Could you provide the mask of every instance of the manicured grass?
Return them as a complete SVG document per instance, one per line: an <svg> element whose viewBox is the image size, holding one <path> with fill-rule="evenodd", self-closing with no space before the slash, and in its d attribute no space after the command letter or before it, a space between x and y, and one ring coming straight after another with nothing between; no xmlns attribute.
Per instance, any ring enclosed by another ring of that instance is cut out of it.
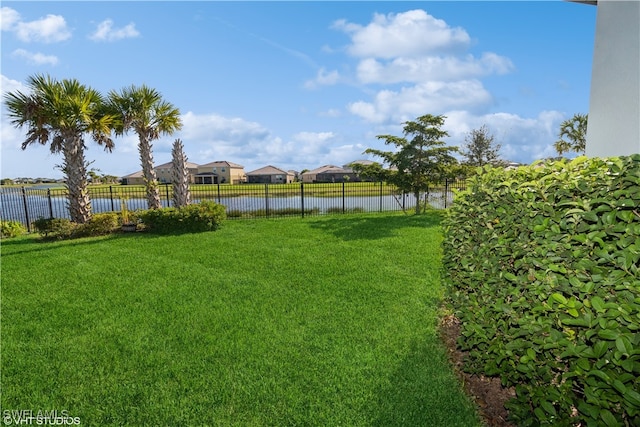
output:
<svg viewBox="0 0 640 427"><path fill-rule="evenodd" d="M301 182L281 184L200 184L190 186L190 191L193 198L197 199L204 198L248 196L264 197L266 193L272 196L293 196L300 195L301 189ZM386 183L372 182L348 182L344 183L304 183L304 191L306 196L323 197L335 197L343 195L351 197L365 197L395 194L399 190L394 186ZM109 190L113 191L115 196L121 194L145 194L145 187L141 185L101 185L89 185L89 191L92 197L104 197ZM172 185L159 184L159 191L162 196L172 197L173 189Z"/></svg>
<svg viewBox="0 0 640 427"><path fill-rule="evenodd" d="M478 415L452 372L435 328L442 291L439 277L441 236L438 215L372 214L272 220L227 221L218 232L165 236L139 234L41 244L31 237L2 241L2 315L1 348L2 409L65 410L84 425L187 426L479 426Z"/></svg>

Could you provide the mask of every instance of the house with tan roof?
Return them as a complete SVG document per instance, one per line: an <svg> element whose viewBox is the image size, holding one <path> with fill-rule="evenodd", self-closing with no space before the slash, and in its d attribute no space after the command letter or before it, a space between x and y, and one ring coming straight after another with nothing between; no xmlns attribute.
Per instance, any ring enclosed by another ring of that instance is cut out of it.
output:
<svg viewBox="0 0 640 427"><path fill-rule="evenodd" d="M157 178L160 183L173 183L173 163L169 162L161 165L156 166L154 169L156 173ZM191 184L195 182L195 176L198 172L198 165L194 163L190 162L186 162L187 169L189 173L189 183Z"/></svg>
<svg viewBox="0 0 640 427"><path fill-rule="evenodd" d="M144 185L144 180L143 173L141 170L122 177L120 182L124 185Z"/></svg>
<svg viewBox="0 0 640 427"><path fill-rule="evenodd" d="M248 183L271 183L273 184L290 183L294 182L295 178L295 173L292 171L285 171L276 167L271 165L268 165L259 169L246 173Z"/></svg>
<svg viewBox="0 0 640 427"><path fill-rule="evenodd" d="M157 179L159 183L173 183L172 172L173 164L170 162L161 165L155 166L154 169ZM143 174L141 170L122 177L121 180L123 185L145 185ZM190 184L195 182L195 177L198 170L198 165L191 162L187 162L187 168L189 172L189 182Z"/></svg>
<svg viewBox="0 0 640 427"><path fill-rule="evenodd" d="M343 167L332 165L325 165L302 174L302 183L318 183L341 182L356 182L361 180L353 170L353 169L347 166Z"/></svg>
<svg viewBox="0 0 640 427"><path fill-rule="evenodd" d="M226 161L215 161L210 163L199 165L195 177L194 184L238 184L246 182L246 175L244 170L244 166Z"/></svg>

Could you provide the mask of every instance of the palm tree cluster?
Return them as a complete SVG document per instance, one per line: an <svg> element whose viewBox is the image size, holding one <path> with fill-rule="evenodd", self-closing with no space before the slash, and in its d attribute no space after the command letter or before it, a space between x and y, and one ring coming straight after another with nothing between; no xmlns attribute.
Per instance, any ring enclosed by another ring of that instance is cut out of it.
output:
<svg viewBox="0 0 640 427"><path fill-rule="evenodd" d="M180 112L176 107L164 100L159 92L144 85L137 87L132 85L119 91L111 91L107 97L102 96L99 92L73 79L56 80L48 76L36 75L28 78L27 85L30 90L27 94L17 91L5 94L5 103L11 123L18 128L26 127L26 138L22 145L23 150L33 144L49 145L51 153L63 155L62 171L66 178L71 220L78 223L86 223L91 217L91 204L88 192L88 162L85 155L87 135L111 153L115 146L111 133L121 136L132 130L138 135L140 159L146 182L148 205L151 210L160 207L156 176L153 167L152 142L164 134L171 134L181 128Z"/></svg>
<svg viewBox="0 0 640 427"><path fill-rule="evenodd" d="M584 153L586 148L586 138L588 122L588 114L581 114L577 113L571 118L563 121L560 125L559 139L554 143L554 147L559 155L562 155L569 152Z"/></svg>

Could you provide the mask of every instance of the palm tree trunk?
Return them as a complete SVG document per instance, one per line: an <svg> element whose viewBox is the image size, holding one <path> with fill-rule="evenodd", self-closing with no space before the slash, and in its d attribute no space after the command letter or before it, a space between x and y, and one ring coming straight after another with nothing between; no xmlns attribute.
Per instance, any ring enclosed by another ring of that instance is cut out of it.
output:
<svg viewBox="0 0 640 427"><path fill-rule="evenodd" d="M139 135L139 145L138 145L143 175L146 187L146 194L149 209L159 209L161 205L156 174L155 174L152 150L152 148L148 138L144 135Z"/></svg>
<svg viewBox="0 0 640 427"><path fill-rule="evenodd" d="M174 207L181 207L190 204L189 176L189 172L187 166L187 159L184 153L182 143L180 139L176 139L174 143L172 152L173 164L173 189Z"/></svg>
<svg viewBox="0 0 640 427"><path fill-rule="evenodd" d="M72 134L63 136L64 140L63 153L64 158L63 162L63 171L67 179L69 210L72 221L81 224L86 223L91 217L91 204L88 192L87 171L87 164L84 153L84 142L80 135Z"/></svg>

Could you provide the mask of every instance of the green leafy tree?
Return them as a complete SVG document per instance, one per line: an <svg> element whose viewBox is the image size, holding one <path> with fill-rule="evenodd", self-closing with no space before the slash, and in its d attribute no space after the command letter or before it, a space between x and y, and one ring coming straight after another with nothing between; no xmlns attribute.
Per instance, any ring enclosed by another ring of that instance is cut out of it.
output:
<svg viewBox="0 0 640 427"><path fill-rule="evenodd" d="M562 155L568 152L584 153L586 148L586 141L588 117L588 114L576 114L570 119L566 120L561 123L560 128L559 139L554 143L554 147L558 154Z"/></svg>
<svg viewBox="0 0 640 427"><path fill-rule="evenodd" d="M421 195L428 192L429 185L440 181L446 177L451 168L457 161L452 153L459 151L457 147L447 146L442 138L450 135L440 128L444 125L445 116L424 115L413 121L404 122L403 137L388 135L378 135L377 138L384 140L386 145L392 145L396 147L396 151L385 151L369 148L364 152L380 157L389 168L385 169L376 164L359 168L355 165L359 173L365 176L374 177L395 185L402 190L415 196L416 202L416 214L421 213Z"/></svg>
<svg viewBox="0 0 640 427"><path fill-rule="evenodd" d="M468 166L473 168L480 167L487 165L492 165L497 166L503 163L500 157L499 152L502 146L496 143L494 137L484 125L478 129L471 130L465 137L465 141L462 148L461 153L465 159L463 163Z"/></svg>
<svg viewBox="0 0 640 427"><path fill-rule="evenodd" d="M92 185L93 184L97 184L101 183L101 176L97 173L101 171L100 170L95 168L93 168L88 171L88 176L90 177Z"/></svg>
<svg viewBox="0 0 640 427"><path fill-rule="evenodd" d="M85 153L86 146L84 138L88 135L96 142L108 151L113 150L114 144L110 136L117 119L106 110L104 100L99 92L78 82L74 79L55 80L48 76L36 75L28 78L27 84L31 91L28 95L18 91L5 94L5 100L11 124L18 128L27 127L27 138L22 144L23 150L32 144L49 145L51 153L64 155L61 169L65 176L68 189L69 210L72 221L82 224L87 222L91 217L91 204L88 192L87 169L89 164L86 160Z"/></svg>
<svg viewBox="0 0 640 427"><path fill-rule="evenodd" d="M162 134L169 135L182 128L179 109L163 99L161 94L156 90L143 85L139 87L133 86L123 88L120 92L111 91L109 95L110 110L119 117L119 125L116 129L116 135L122 135L131 130L139 136L138 148L146 190L147 200L149 209L157 209L161 207L157 178L154 168L154 163L152 149L152 142L158 139Z"/></svg>

